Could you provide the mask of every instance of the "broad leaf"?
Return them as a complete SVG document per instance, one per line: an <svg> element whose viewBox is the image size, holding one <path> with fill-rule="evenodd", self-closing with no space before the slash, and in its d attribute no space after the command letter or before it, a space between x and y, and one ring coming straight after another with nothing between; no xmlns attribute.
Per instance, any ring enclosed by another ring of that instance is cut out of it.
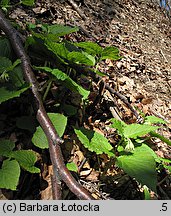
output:
<svg viewBox="0 0 171 216"><path fill-rule="evenodd" d="M1 141L0 139L0 156L4 156L8 157L11 152L15 146L15 143L9 140L2 139Z"/></svg>
<svg viewBox="0 0 171 216"><path fill-rule="evenodd" d="M88 41L89 42L84 42L74 43L74 45L76 45L78 47L82 48L89 54L94 56L97 55L101 54L101 53L103 50L103 48L96 43Z"/></svg>
<svg viewBox="0 0 171 216"><path fill-rule="evenodd" d="M83 99L87 99L89 95L90 92L82 87L82 86L79 85L74 81L67 75L65 73L58 69L54 69L52 70L51 68L45 67L34 67L37 69L44 70L51 73L59 80L64 81L63 83L66 87L72 91L77 92L81 95L82 95Z"/></svg>
<svg viewBox="0 0 171 216"><path fill-rule="evenodd" d="M8 71L8 68L12 66L12 64L11 60L5 57L1 57L0 55L0 74L5 73L3 72Z"/></svg>
<svg viewBox="0 0 171 216"><path fill-rule="evenodd" d="M124 127L125 127L128 125L126 124L122 121L120 121L114 118L111 119L111 120L113 124L109 127L111 127L117 129L119 135L122 136L124 135Z"/></svg>
<svg viewBox="0 0 171 216"><path fill-rule="evenodd" d="M32 32L32 35L34 35L27 38L25 46L28 47L29 45L33 45L39 42L39 46L40 45L40 41L42 40L43 41L47 44L48 42L51 43L51 42L53 43L60 42L60 38L57 36L56 35L45 32L46 33L40 33ZM41 48L41 49L45 47L42 46L44 44L41 44L42 47ZM44 29L42 25L41 27ZM40 38L41 40L39 40Z"/></svg>
<svg viewBox="0 0 171 216"><path fill-rule="evenodd" d="M37 160L36 153L31 150L18 150L16 151L11 152L10 157L15 158L18 162L22 168L30 172L31 173L38 173L41 171L36 167L34 165Z"/></svg>
<svg viewBox="0 0 171 216"><path fill-rule="evenodd" d="M71 163L67 163L66 166L68 169L68 170L76 172L78 171L78 167L77 166L74 162L69 162Z"/></svg>
<svg viewBox="0 0 171 216"><path fill-rule="evenodd" d="M105 153L109 155L110 156L114 156L113 152L111 151L113 148L108 141L104 136L92 130L88 130L82 127L83 128L76 129L74 130L77 136L80 141L84 146L84 147L88 148L88 150L92 152L96 152L96 154L100 154Z"/></svg>
<svg viewBox="0 0 171 216"><path fill-rule="evenodd" d="M63 84L72 91L77 92L81 95L82 95L83 99L87 99L89 95L90 92L82 87L82 86L79 85L68 76L64 73L61 71L57 69L53 69L55 70L52 70L52 74L58 79L62 80L62 81L66 80L65 81Z"/></svg>
<svg viewBox="0 0 171 216"><path fill-rule="evenodd" d="M69 52L65 46L65 43L58 43L47 40L45 44L49 50L53 52L53 53L59 57L66 59L67 59L67 56Z"/></svg>
<svg viewBox="0 0 171 216"><path fill-rule="evenodd" d="M74 27L66 26L58 24L53 25L46 27L48 28L48 32L56 35L60 37L61 36L62 36L75 32L79 31L79 28L78 27Z"/></svg>
<svg viewBox="0 0 171 216"><path fill-rule="evenodd" d="M8 72L10 81L12 82L13 86L15 86L17 88L22 87L20 86L24 85L24 80L21 66L16 66L18 67L15 67L12 71Z"/></svg>
<svg viewBox="0 0 171 216"><path fill-rule="evenodd" d="M101 54L100 61L102 60L109 59L113 60L117 60L121 59L121 56L119 56L119 52L118 48L114 47L110 46L112 47L108 47L104 48L104 49Z"/></svg>
<svg viewBox="0 0 171 216"><path fill-rule="evenodd" d="M0 5L2 8L5 8L9 6L10 2L10 0L1 0Z"/></svg>
<svg viewBox="0 0 171 216"><path fill-rule="evenodd" d="M157 177L156 170L156 165L154 157L153 157L151 148L144 144L143 144L140 146L135 148L134 152L132 154L130 153L126 155L123 155L117 158L117 165L121 168L129 175L134 178L140 183L143 185L147 185L149 188L155 192L156 192Z"/></svg>
<svg viewBox="0 0 171 216"><path fill-rule="evenodd" d="M71 62L78 64L82 64L90 66L94 66L95 64L95 60L93 56L89 55L88 54L88 53L83 52L79 52L71 51L73 52L69 52L67 56L67 59Z"/></svg>
<svg viewBox="0 0 171 216"><path fill-rule="evenodd" d="M33 6L35 2L34 0L21 0L21 3L27 6Z"/></svg>
<svg viewBox="0 0 171 216"><path fill-rule="evenodd" d="M104 73L96 69L91 68L89 69L92 73L93 72L99 75L100 76L106 76L106 73Z"/></svg>
<svg viewBox="0 0 171 216"><path fill-rule="evenodd" d="M124 128L124 136L128 138L134 138L146 135L147 134L158 129L158 127L154 126L147 125L135 124L129 124L131 125L126 125Z"/></svg>
<svg viewBox="0 0 171 216"><path fill-rule="evenodd" d="M57 113L48 113L48 115L50 119L54 125L57 132L60 137L62 137L64 133L67 123L67 117L64 116L64 115ZM36 146L42 149L48 148L49 147L48 145L48 141L45 134L44 133L41 127L39 126L36 131L33 136L32 141L34 144Z"/></svg>
<svg viewBox="0 0 171 216"><path fill-rule="evenodd" d="M0 56L2 57L11 58L12 54L12 51L10 43L8 39L0 37Z"/></svg>
<svg viewBox="0 0 171 216"><path fill-rule="evenodd" d="M3 87L0 88L0 104L3 102L16 97L19 97L21 93L22 93L27 90L30 86L25 86L27 87L23 87L22 89L14 91L15 90L11 91Z"/></svg>
<svg viewBox="0 0 171 216"><path fill-rule="evenodd" d="M0 188L4 188L12 190L16 190L16 188L18 184L20 173L20 167L17 161L15 160L5 160L4 162L3 160L2 168L0 170Z"/></svg>
<svg viewBox="0 0 171 216"><path fill-rule="evenodd" d="M145 123L150 124L150 125L153 124L161 123L162 124L167 124L167 122L162 119L155 116L149 116L145 117Z"/></svg>

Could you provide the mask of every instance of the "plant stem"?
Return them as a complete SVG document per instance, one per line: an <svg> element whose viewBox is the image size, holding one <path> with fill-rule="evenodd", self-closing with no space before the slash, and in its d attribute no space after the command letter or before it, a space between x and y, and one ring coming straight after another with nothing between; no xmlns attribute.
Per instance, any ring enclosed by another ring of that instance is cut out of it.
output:
<svg viewBox="0 0 171 216"><path fill-rule="evenodd" d="M43 96L43 100L44 102L46 98L51 86L52 82L52 80L49 80L48 83L48 85L45 92Z"/></svg>
<svg viewBox="0 0 171 216"><path fill-rule="evenodd" d="M150 132L150 134L152 137L156 137L160 139L160 140L164 142L168 145L171 146L171 141L170 140L155 132Z"/></svg>

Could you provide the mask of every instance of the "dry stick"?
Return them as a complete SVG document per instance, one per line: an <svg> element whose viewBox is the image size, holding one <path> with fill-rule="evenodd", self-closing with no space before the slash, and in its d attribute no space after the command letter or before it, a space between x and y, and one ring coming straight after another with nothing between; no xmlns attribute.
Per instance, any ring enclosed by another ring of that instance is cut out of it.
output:
<svg viewBox="0 0 171 216"><path fill-rule="evenodd" d="M91 195L82 185L77 182L65 166L63 156L61 150L60 145L63 141L59 137L57 133L44 108L41 97L38 91L37 81L33 72L30 64L29 59L24 49L20 38L18 35L18 33L15 28L13 28L9 21L5 18L1 10L0 11L0 27L8 37L17 56L17 57L21 59L23 72L26 80L30 85L31 83L31 88L33 95L35 108L37 112L36 117L41 126L45 133L48 140L49 146L49 150L52 163L55 173L56 174L58 174L57 178L60 177L66 184L69 188L79 199L83 199L88 200L94 199ZM61 198L56 195L56 199ZM58 185L57 184L58 190L60 185Z"/></svg>
<svg viewBox="0 0 171 216"><path fill-rule="evenodd" d="M86 17L80 9L76 3L72 0L68 0L68 1L77 12L83 20L86 20Z"/></svg>
<svg viewBox="0 0 171 216"><path fill-rule="evenodd" d="M104 88L108 90L111 94L113 94L119 98L120 98L122 102L124 102L127 106L132 112L135 117L137 118L137 122L142 122L142 118L137 112L131 105L128 101L123 95L118 92L117 92L111 87L107 84L105 82L102 78L102 77L96 74L90 70L89 69L89 68L84 67L74 64L69 65L76 70L76 71L80 73L80 72L86 76L89 75L93 77L98 83L99 81L103 82L104 86Z"/></svg>
<svg viewBox="0 0 171 216"><path fill-rule="evenodd" d="M114 89L109 86L110 85L105 84L105 87L110 93L115 95L123 101L132 112L137 119L137 120L141 120L139 119L141 118L137 112L131 105L128 101L123 95L118 92L117 93Z"/></svg>

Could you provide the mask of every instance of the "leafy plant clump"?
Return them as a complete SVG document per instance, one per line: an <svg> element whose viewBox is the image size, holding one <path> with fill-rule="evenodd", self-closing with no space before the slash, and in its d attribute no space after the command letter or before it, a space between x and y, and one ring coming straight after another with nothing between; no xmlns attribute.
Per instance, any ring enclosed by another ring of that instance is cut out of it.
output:
<svg viewBox="0 0 171 216"><path fill-rule="evenodd" d="M102 76L106 75L97 69L100 62L106 59L116 60L120 60L119 50L115 47L111 46L103 48L96 43L88 41L86 42L72 42L67 39L69 34L77 32L79 28L60 25L47 25L45 24L37 26L29 23L28 30L30 33L25 42L25 47L32 60L35 73L41 74L43 72L46 76L45 84L41 86L40 91L43 95L43 100L45 101L51 86L57 86L62 96L64 91L74 93L80 98L83 107L89 99L89 95L91 90L91 79L87 86L83 86L80 81L83 77L87 78L83 72L90 72L95 75ZM171 145L170 141L155 132L159 127L153 125L157 123L164 124L166 123L162 120L153 116L149 116L144 119L144 124L132 124L128 125L121 121L115 119L111 119L112 124L111 127L115 128L120 138L116 149L112 146L108 139L101 134L93 130L88 129L84 127L78 127L72 126L79 140L89 152L94 152L98 155L105 154L111 159L114 160L116 165L122 169L129 175L137 180L141 184L156 192L157 180L157 172L158 164L171 171L168 165L171 161L158 157L148 144L148 140L152 137L157 137L169 145ZM1 84L0 93L0 103L3 103L13 98L17 97L31 87L26 84L23 77L20 61L14 57L13 52L7 39L1 36L0 41L0 80ZM14 150L15 144L9 140L0 140L0 154L3 158L1 173L0 187L15 190L17 185L20 174L20 167L30 172L35 173L40 171L34 165L36 161L36 156L34 152L30 150ZM67 125L69 117L77 114L77 110L74 109L72 105L60 102L61 104L56 103L54 106L55 110L59 107L66 112L66 116L61 112L49 112L48 115L55 127L60 137L64 135ZM48 141L41 127L39 125L32 137L32 141L35 146L42 149L48 149ZM72 162L67 164L68 169L75 172L79 169ZM14 180L9 180L12 174ZM33 52L35 55L33 58Z"/></svg>
<svg viewBox="0 0 171 216"><path fill-rule="evenodd" d="M97 63L107 58L114 59L120 59L118 48L113 47L101 48L98 44L91 42L72 43L64 38L64 36L79 30L77 27L72 28L67 26L57 25L41 25L41 32L37 32L37 28L33 25L28 25L32 35L27 38L25 46L28 50L28 52L34 47L36 47L38 52L44 52L46 59L50 56L53 60L58 61L58 63L55 68L51 66L53 62L49 61L49 67L39 64L34 66L34 70L45 71L49 77L50 83L58 81L63 86L73 92L75 92L81 96L83 101L87 100L90 90L84 88L69 75L75 72L74 67L81 66L88 67L92 72L102 74L97 69ZM12 99L20 96L20 94L31 88L26 83L23 77L21 65L21 61L15 58L13 51L7 38L3 37L0 37L0 81L1 85L0 90L0 104ZM0 171L2 177L0 183L0 187L13 190L16 190L20 174L20 167L30 172L35 173L41 171L33 165L36 161L36 156L34 152L30 150L19 150L13 151L15 144L9 140L1 140L0 145L0 156L3 156L2 167ZM67 117L59 113L47 113L61 138L67 125ZM41 127L39 126L33 136L32 141L36 146L43 149L48 147L48 141ZM25 117L18 118L16 124L20 128L33 131L30 127L23 124L25 120L30 122L29 117L25 116ZM46 89L45 94L48 94L50 86ZM3 1L2 4L7 6L8 2ZM26 0L21 2L26 4ZM12 180L9 176L13 176ZM71 67L71 64L75 66Z"/></svg>
<svg viewBox="0 0 171 216"><path fill-rule="evenodd" d="M169 164L171 161L167 159L160 158L149 146L147 140L154 136L159 138L164 141L171 146L171 142L165 138L155 132L159 127L151 125L157 123L165 124L166 122L161 119L157 118L153 116L147 116L143 124L132 124L128 125L121 121L115 119L111 119L112 124L111 127L115 128L120 136L120 140L117 146L117 150L115 151L106 138L94 131L85 129L86 128L75 129L75 134L76 132L78 138L85 147L92 151L96 152L96 154L100 154L105 153L110 157L114 157L116 165L122 169L130 176L134 178L142 185L146 185L150 189L155 192L157 192L157 174L158 164L162 165L166 169L170 172L171 170Z"/></svg>
<svg viewBox="0 0 171 216"><path fill-rule="evenodd" d="M1 7L3 11L7 12L11 6L11 1L9 0L1 0L0 3L0 7ZM16 6L20 4L22 4L26 6L33 6L35 2L35 0L19 0L21 1L17 1L19 2L14 5Z"/></svg>
<svg viewBox="0 0 171 216"><path fill-rule="evenodd" d="M0 139L0 156L4 158L1 169L0 170L0 177L1 175L0 182L0 188L4 188L14 190L16 190L17 185L18 185L20 173L20 167L27 171L31 172L32 173L38 173L41 171L36 167L34 165L37 159L36 154L34 151L30 150L13 150L15 147L15 143L9 140Z"/></svg>

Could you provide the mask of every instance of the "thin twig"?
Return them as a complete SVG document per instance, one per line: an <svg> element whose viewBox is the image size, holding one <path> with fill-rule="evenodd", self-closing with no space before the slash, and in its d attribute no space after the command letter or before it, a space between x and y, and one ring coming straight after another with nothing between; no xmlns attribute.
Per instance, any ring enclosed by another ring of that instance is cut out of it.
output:
<svg viewBox="0 0 171 216"><path fill-rule="evenodd" d="M138 120L141 118L137 112L131 105L128 101L123 95L118 92L117 92L107 84L106 83L105 88L112 94L113 94L122 100L132 112L137 119Z"/></svg>
<svg viewBox="0 0 171 216"><path fill-rule="evenodd" d="M77 12L83 20L86 20L86 17L76 3L72 0L68 0L68 1Z"/></svg>
<svg viewBox="0 0 171 216"><path fill-rule="evenodd" d="M82 187L82 185L77 182L65 166L63 156L61 151L60 144L64 142L63 141L58 135L54 126L48 116L44 108L42 100L38 90L38 86L37 81L33 72L31 66L29 59L29 58L25 52L20 38L17 31L5 17L1 10L0 11L0 27L8 37L16 54L19 59L21 59L23 72L26 82L27 82L32 85L31 86L33 97L34 108L36 112L36 117L41 126L45 133L48 140L49 148L50 155L54 171L66 184L73 193L80 199L94 199L87 190Z"/></svg>

